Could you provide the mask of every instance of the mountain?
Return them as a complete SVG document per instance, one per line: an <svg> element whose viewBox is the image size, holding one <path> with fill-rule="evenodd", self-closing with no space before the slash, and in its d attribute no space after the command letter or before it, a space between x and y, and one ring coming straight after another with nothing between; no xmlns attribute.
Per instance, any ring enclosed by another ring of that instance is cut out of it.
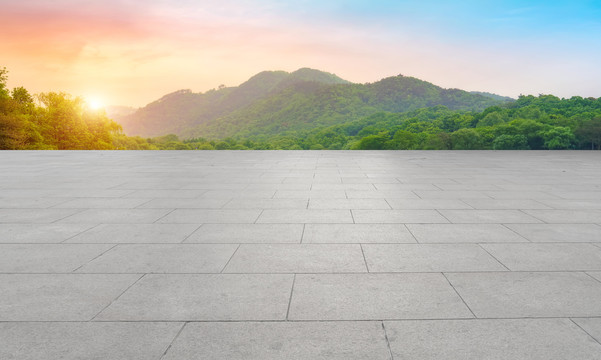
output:
<svg viewBox="0 0 601 360"><path fill-rule="evenodd" d="M362 84L353 84L333 74L306 68L290 73L279 71L267 71L259 73L237 87L222 87L202 93L194 93L189 90L182 90L169 94L129 115L114 119L120 122L127 134L151 137L172 133L184 138L202 137L207 138L241 137L254 137L303 131L319 126L327 126L349 122L382 111L398 113L440 105L456 110L481 110L505 101L456 89L445 89L418 79L401 75L387 78L374 83Z"/></svg>
<svg viewBox="0 0 601 360"><path fill-rule="evenodd" d="M515 101L515 99L510 97L500 95L492 93L487 92L471 91L472 94L478 94L487 97L497 100L502 101L507 101L512 102L510 101Z"/></svg>

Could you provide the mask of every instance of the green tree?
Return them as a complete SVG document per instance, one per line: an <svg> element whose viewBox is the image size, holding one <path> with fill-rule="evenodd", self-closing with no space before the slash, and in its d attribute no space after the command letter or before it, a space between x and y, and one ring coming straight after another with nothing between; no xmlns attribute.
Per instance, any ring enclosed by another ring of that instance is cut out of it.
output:
<svg viewBox="0 0 601 360"><path fill-rule="evenodd" d="M480 134L476 130L469 128L458 130L451 134L452 145L454 150L472 150L481 149L482 143Z"/></svg>
<svg viewBox="0 0 601 360"><path fill-rule="evenodd" d="M493 142L493 150L525 150L529 149L528 146L528 142L527 138L523 135L513 135L505 134L497 137Z"/></svg>
<svg viewBox="0 0 601 360"><path fill-rule="evenodd" d="M575 141L575 137L570 128L566 127L553 127L549 129L544 131L543 130L541 134L544 140L544 147L551 150L556 149L567 149L572 148Z"/></svg>

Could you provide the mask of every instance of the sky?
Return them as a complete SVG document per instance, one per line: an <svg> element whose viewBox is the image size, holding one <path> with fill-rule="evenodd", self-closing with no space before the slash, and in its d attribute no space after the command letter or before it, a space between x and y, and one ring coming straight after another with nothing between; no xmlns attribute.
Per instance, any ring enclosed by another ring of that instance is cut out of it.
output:
<svg viewBox="0 0 601 360"><path fill-rule="evenodd" d="M260 71L269 70L293 71L299 68L308 67L333 73L352 82L366 83L401 74L425 80L446 88L458 88L470 91L484 91L515 97L521 94L553 94L560 97L601 97L601 0L585 1L476 0L458 1L425 0L79 0L0 0L0 68L6 67L9 72L8 87L23 86L33 93L62 91L109 105L142 106L181 88L201 93L222 85L237 86Z"/></svg>

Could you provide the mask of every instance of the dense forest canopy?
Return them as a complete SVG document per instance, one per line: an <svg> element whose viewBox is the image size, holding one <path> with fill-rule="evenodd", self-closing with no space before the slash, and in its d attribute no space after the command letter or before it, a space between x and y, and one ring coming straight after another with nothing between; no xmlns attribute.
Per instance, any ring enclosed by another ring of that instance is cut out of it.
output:
<svg viewBox="0 0 601 360"><path fill-rule="evenodd" d="M576 97L561 99L551 95L521 96L515 101L478 94L477 96L490 99L495 105L479 109L482 99L470 97L460 90L443 91L432 85L410 78L396 77L383 80L385 86L361 85L372 92L367 97L354 86L334 76L318 81L295 81L288 73L268 72L257 75L249 85L212 91L212 97L227 96L235 102L232 106L247 109L231 112L228 120L218 125L230 129L227 136L218 136L208 126L206 132L198 129L195 137L186 138L171 134L150 138L125 136L120 124L108 118L104 110L92 110L83 99L57 92L32 95L23 87L7 89L7 69L0 69L0 149L178 149L182 150L265 149L452 149L456 150L487 149L501 150L550 149L601 149L601 99ZM174 96L182 107L192 92L182 91L158 100L159 105ZM248 89L259 87L263 94L273 93L268 98ZM435 95L415 99L415 91ZM355 109L347 117L339 109ZM261 112L268 107L281 109L276 112ZM300 77L322 76L310 71ZM462 102L469 105L456 108L450 105ZM370 105L374 100L387 110ZM263 117L265 113L271 114L267 122ZM474 98L478 105L469 104Z"/></svg>

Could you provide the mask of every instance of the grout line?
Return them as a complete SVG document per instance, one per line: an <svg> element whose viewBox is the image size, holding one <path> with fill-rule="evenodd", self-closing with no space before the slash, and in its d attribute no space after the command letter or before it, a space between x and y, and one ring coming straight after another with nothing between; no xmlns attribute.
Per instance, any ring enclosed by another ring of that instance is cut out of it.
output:
<svg viewBox="0 0 601 360"><path fill-rule="evenodd" d="M356 224L354 217L353 210L351 209L349 209L349 211L351 215L353 222L353 224Z"/></svg>
<svg viewBox="0 0 601 360"><path fill-rule="evenodd" d="M160 220L164 218L176 210L177 209L170 209L172 210L168 212L164 215L160 217L153 222L152 222L153 224L158 222Z"/></svg>
<svg viewBox="0 0 601 360"><path fill-rule="evenodd" d="M178 243L181 244L185 243L186 240L200 229L204 224L200 224L196 229L191 232L191 233L184 237L181 242Z"/></svg>
<svg viewBox="0 0 601 360"><path fill-rule="evenodd" d="M391 348L389 338L387 334L387 331L384 324L384 321L381 321L381 325L383 330L384 330L384 335L387 345L391 360L394 360L394 356L392 351Z"/></svg>
<svg viewBox="0 0 601 360"><path fill-rule="evenodd" d="M285 320L288 321L289 315L290 310L291 306L292 299L294 287L296 278L296 274L295 273L293 277L293 281L292 283L290 295L289 302L288 306Z"/></svg>
<svg viewBox="0 0 601 360"><path fill-rule="evenodd" d="M229 264L232 259L238 250L241 246L243 244L238 244L238 246L234 252L232 254L225 265L224 266L219 273L223 273L223 272Z"/></svg>
<svg viewBox="0 0 601 360"><path fill-rule="evenodd" d="M304 243L304 237L306 226L306 222L304 225L303 223L303 228L300 241L299 243L302 244Z"/></svg>
<svg viewBox="0 0 601 360"><path fill-rule="evenodd" d="M421 197L417 194L415 190L411 190L410 192L414 194L416 196L417 196L418 199L422 199L422 197Z"/></svg>
<svg viewBox="0 0 601 360"><path fill-rule="evenodd" d="M484 244L478 243L475 244L477 245L481 248L489 255L494 259L501 265L506 269L509 271L511 271L511 269L510 269L498 259L483 246L482 245Z"/></svg>
<svg viewBox="0 0 601 360"><path fill-rule="evenodd" d="M169 351L176 340L180 335L181 334L188 323L189 322L184 322L184 323L178 332L172 340L161 356L160 359L163 359L168 352Z"/></svg>
<svg viewBox="0 0 601 360"><path fill-rule="evenodd" d="M385 197L384 200L387 204L389 206L390 210L394 210L394 209L387 200Z"/></svg>
<svg viewBox="0 0 601 360"><path fill-rule="evenodd" d="M368 267L365 255L364 250L362 246L362 244L359 244L363 257L364 263L366 267L366 269L368 273L370 272Z"/></svg>
<svg viewBox="0 0 601 360"><path fill-rule="evenodd" d="M539 221L544 224L550 224L545 221L533 215L526 212L522 209L515 209L518 211L522 213Z"/></svg>
<svg viewBox="0 0 601 360"><path fill-rule="evenodd" d="M440 214L444 219L448 221L448 224L455 224L447 218L443 213L441 213L439 209L434 209L438 214L439 212L439 216Z"/></svg>
<svg viewBox="0 0 601 360"><path fill-rule="evenodd" d="M94 321L94 319L115 302L124 294L131 288L136 284L144 277L148 274L145 274L147 273L143 274L135 281L129 286L120 294L114 299L106 306L102 309L93 317L88 321Z"/></svg>
<svg viewBox="0 0 601 360"><path fill-rule="evenodd" d="M500 224L500 225L506 228L514 233L520 237L524 239L528 242L533 243L532 241L521 234L508 226L504 223Z"/></svg>
<svg viewBox="0 0 601 360"><path fill-rule="evenodd" d="M78 232L78 233L67 238L59 242L60 244L64 243L69 240L78 236L95 228L103 224L96 224L82 231Z"/></svg>
<svg viewBox="0 0 601 360"><path fill-rule="evenodd" d="M420 244L420 241L418 239L410 229L407 225L408 224L403 224L407 230L412 236L416 242L416 243Z"/></svg>
<svg viewBox="0 0 601 360"><path fill-rule="evenodd" d="M77 272L76 271L89 264L100 257L105 254L119 245L120 244L115 244L115 245L106 250L93 258L87 262L83 264L71 271L73 273Z"/></svg>
<svg viewBox="0 0 601 360"><path fill-rule="evenodd" d="M449 284L453 289L473 316L477 319L478 318L466 302L453 285L448 278L445 273L441 272L441 273L445 278Z"/></svg>
<svg viewBox="0 0 601 360"><path fill-rule="evenodd" d="M587 331L581 326L576 322L572 319L574 318L569 318L569 320L573 323L579 328L586 333L589 337L600 345L601 345L601 342L594 337Z"/></svg>
<svg viewBox="0 0 601 360"><path fill-rule="evenodd" d="M253 223L253 224L257 224L257 222L262 215L264 213L265 209L261 209L260 213L259 214Z"/></svg>
<svg viewBox="0 0 601 360"><path fill-rule="evenodd" d="M588 273L591 272L595 272L593 271L580 271L580 272L583 272L588 276L594 280L600 283L601 283L601 280L599 279L598 279L590 274ZM579 272L579 271L574 271L575 272Z"/></svg>
<svg viewBox="0 0 601 360"><path fill-rule="evenodd" d="M142 203L134 207L134 209L140 209L140 208L140 207L149 203L154 200L156 199L152 198L149 198L148 201ZM141 209L145 209L146 208L142 208Z"/></svg>

